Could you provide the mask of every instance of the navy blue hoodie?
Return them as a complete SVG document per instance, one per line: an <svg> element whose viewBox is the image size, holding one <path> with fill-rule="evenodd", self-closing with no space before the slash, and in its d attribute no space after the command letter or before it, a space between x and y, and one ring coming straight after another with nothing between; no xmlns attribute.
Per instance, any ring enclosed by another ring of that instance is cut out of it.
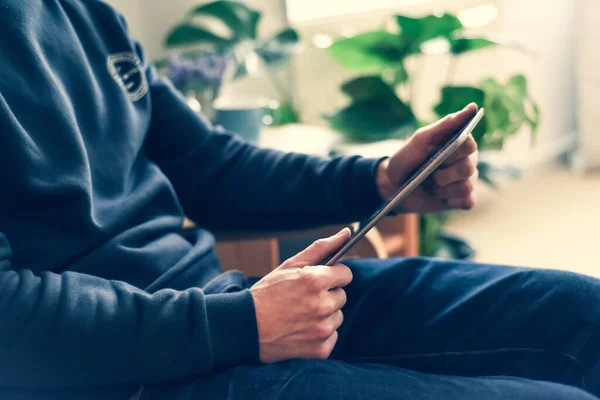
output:
<svg viewBox="0 0 600 400"><path fill-rule="evenodd" d="M180 96L148 64L139 45L130 38L122 17L100 0L2 0L0 10L0 386L51 388L166 381L211 372L216 368L258 363L258 336L251 292L237 285L237 275L221 274L210 229L290 229L356 220L371 212L380 202L374 178L378 161L354 157L326 160L298 154L287 154L256 148L214 128L188 108ZM180 234L184 213L202 228L185 237Z"/></svg>

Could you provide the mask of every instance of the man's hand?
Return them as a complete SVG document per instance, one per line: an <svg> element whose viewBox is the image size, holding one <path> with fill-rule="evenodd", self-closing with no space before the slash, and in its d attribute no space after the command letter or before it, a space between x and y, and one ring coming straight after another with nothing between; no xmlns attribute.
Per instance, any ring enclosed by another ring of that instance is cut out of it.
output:
<svg viewBox="0 0 600 400"><path fill-rule="evenodd" d="M473 188L478 176L477 167L478 157L476 141L470 136L465 143L435 172L400 205L398 212L407 213L423 213L445 211L455 209L471 209L474 205ZM435 150L468 122L477 113L477 105L471 104L466 108L416 132L404 147L389 159L381 163L377 175L377 181L381 197L386 200L390 198L404 181L412 174L432 155Z"/></svg>
<svg viewBox="0 0 600 400"><path fill-rule="evenodd" d="M296 358L319 359L328 359L337 341L337 330L343 322L342 308L346 301L346 294L342 288L348 285L352 280L352 274L349 268L343 265L337 265L332 267L315 266L341 247L351 234L350 229L344 229L335 236L317 241L305 250L287 261L251 288L254 300L258 326L260 347L260 358L263 363L271 363Z"/></svg>

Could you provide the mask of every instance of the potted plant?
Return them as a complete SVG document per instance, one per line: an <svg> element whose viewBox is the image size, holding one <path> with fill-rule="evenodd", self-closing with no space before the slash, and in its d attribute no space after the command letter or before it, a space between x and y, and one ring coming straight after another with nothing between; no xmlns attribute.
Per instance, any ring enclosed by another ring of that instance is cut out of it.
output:
<svg viewBox="0 0 600 400"><path fill-rule="evenodd" d="M212 102L218 96L221 85L229 80L238 79L248 76L266 76L278 92L280 105L277 111L277 124L298 122L300 118L285 84L279 80L276 71L287 63L293 55L302 50L298 33L293 28L286 28L265 39L258 37L258 31L262 14L240 2L228 0L218 0L194 7L167 34L164 44L169 53L168 59L156 61L156 66L172 79L174 84L187 96L195 98L210 117L212 113Z"/></svg>
<svg viewBox="0 0 600 400"><path fill-rule="evenodd" d="M213 102L219 95L223 82L226 81L225 76L229 63L227 57L221 54L213 53L198 54L193 58L186 58L177 53L172 53L169 57L167 63L166 75L180 92L186 96L188 103L192 109L197 112L203 111L207 116L212 117L214 112L212 105Z"/></svg>
<svg viewBox="0 0 600 400"><path fill-rule="evenodd" d="M529 95L526 76L515 74L506 82L500 82L492 77L481 80L477 85L470 86L453 84L456 59L464 54L496 46L505 45L484 37L470 37L465 34L465 28L457 16L447 13L442 15L429 15L419 18L397 15L393 16L392 29L364 32L352 37L337 40L327 50L331 57L343 66L357 71L360 75L342 84L341 90L350 99L347 106L326 116L331 126L352 141L371 142L394 138L405 138L427 122L417 115L413 106L415 91L414 71L408 71L409 61L424 61L433 54L447 53L452 57L445 85L441 88L440 101L432 107L436 115L440 117L460 109L472 101L486 108L486 115L475 131L474 136L481 152L502 149L506 139L514 135L523 128L529 128L534 139L540 119L539 109ZM468 258L473 255L473 250L464 240L445 233L443 229L452 214L421 215L421 254L428 256L446 256L456 258ZM482 161L478 167L481 181L494 187L493 174L503 173L516 178L519 172L514 169L501 169Z"/></svg>

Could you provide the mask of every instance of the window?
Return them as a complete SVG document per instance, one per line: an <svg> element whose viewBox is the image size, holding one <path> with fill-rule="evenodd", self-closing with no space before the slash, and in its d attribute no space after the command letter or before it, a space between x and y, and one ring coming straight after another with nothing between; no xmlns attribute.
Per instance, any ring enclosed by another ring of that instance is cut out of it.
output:
<svg viewBox="0 0 600 400"><path fill-rule="evenodd" d="M427 2L431 0L286 0L289 20L293 23L307 21L348 14L393 8L402 5Z"/></svg>

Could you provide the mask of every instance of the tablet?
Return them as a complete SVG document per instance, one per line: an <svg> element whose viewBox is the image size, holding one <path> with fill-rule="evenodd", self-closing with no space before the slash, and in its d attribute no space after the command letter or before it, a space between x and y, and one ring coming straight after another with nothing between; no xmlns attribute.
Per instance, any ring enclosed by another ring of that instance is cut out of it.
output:
<svg viewBox="0 0 600 400"><path fill-rule="evenodd" d="M333 255L324 261L322 265L332 266L339 262L345 254L369 232L378 223L391 212L398 207L400 203L410 195L414 190L461 146L472 133L474 129L485 115L483 107L478 113L441 148L432 155L398 190L395 195L382 206L370 217L359 224L359 227L338 251Z"/></svg>

